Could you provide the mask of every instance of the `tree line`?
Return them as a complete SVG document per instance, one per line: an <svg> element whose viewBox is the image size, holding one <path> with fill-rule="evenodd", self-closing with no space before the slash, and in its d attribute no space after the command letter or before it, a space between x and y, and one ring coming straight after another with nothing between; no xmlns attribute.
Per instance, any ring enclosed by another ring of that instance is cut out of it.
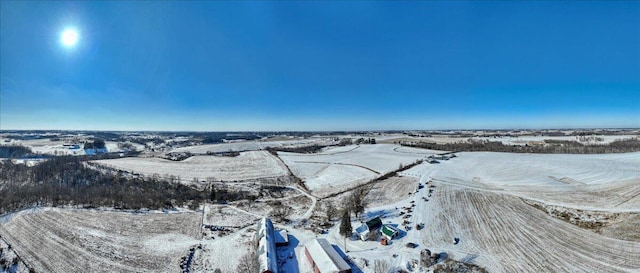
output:
<svg viewBox="0 0 640 273"><path fill-rule="evenodd" d="M319 145L315 144L313 145L306 146L290 147L267 147L266 150L272 154L277 156L277 152L302 153L306 153L304 154L312 153L316 153L322 150L324 148L329 146L325 145Z"/></svg>
<svg viewBox="0 0 640 273"><path fill-rule="evenodd" d="M28 156L33 154L32 150L28 147L23 146L19 145L0 145L0 158L19 158Z"/></svg>
<svg viewBox="0 0 640 273"><path fill-rule="evenodd" d="M208 201L224 202L250 198L249 194L245 192L232 191L225 188L208 187L204 189L199 189L193 186L178 183L174 180L157 175L149 176L132 176L120 171L112 171L91 167L86 161L93 157L60 156L51 158L33 167L28 167L23 164L15 164L10 161L0 161L0 215L35 206L74 206L86 208L101 207L109 207L132 210L143 209L167 209L187 206L193 209L198 208L201 202Z"/></svg>
<svg viewBox="0 0 640 273"><path fill-rule="evenodd" d="M405 146L435 150L461 152L487 151L496 152L525 153L562 154L593 154L616 153L636 152L640 151L640 139L636 138L629 138L631 139L617 140L608 144L596 145L585 145L576 141L556 140L544 140L545 144L541 145L506 145L500 142L490 141L472 141L461 143L447 143L441 144L429 142L400 142L400 145Z"/></svg>

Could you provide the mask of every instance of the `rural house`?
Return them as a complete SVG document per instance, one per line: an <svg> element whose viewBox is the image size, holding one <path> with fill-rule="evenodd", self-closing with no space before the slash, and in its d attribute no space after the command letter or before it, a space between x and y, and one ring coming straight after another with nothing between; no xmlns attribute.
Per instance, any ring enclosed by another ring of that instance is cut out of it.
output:
<svg viewBox="0 0 640 273"><path fill-rule="evenodd" d="M366 241L368 238L370 232L378 231L381 227L382 225L382 221L379 216L369 220L364 223L359 227L355 229L355 231L358 235L361 240Z"/></svg>
<svg viewBox="0 0 640 273"><path fill-rule="evenodd" d="M312 266L315 273L351 273L351 268L333 247L326 239L314 239L314 240L305 245L305 254Z"/></svg>

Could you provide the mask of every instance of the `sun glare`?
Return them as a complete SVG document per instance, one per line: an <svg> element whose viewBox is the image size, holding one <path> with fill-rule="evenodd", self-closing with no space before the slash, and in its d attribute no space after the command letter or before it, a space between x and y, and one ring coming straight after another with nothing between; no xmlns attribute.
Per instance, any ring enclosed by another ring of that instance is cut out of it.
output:
<svg viewBox="0 0 640 273"><path fill-rule="evenodd" d="M60 40L63 46L70 48L75 46L77 43L79 39L79 35L77 30L72 28L68 28L63 31L61 35Z"/></svg>

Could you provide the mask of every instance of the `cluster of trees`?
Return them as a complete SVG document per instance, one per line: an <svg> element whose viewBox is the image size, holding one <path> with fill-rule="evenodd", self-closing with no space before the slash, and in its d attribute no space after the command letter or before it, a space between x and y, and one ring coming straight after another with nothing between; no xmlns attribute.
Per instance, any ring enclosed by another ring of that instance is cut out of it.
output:
<svg viewBox="0 0 640 273"><path fill-rule="evenodd" d="M106 148L106 145L104 140L102 139L96 139L92 142L86 142L83 149L102 149Z"/></svg>
<svg viewBox="0 0 640 273"><path fill-rule="evenodd" d="M239 200L246 200L255 201L259 196L254 195L247 191L241 190L230 190L229 188L220 186L216 187L214 183L210 183L210 186L204 191L207 195L209 201L213 202L222 203ZM210 178L208 179L214 179Z"/></svg>
<svg viewBox="0 0 640 273"><path fill-rule="evenodd" d="M306 146L292 147L268 147L266 150L270 152L272 154L277 155L277 152L281 152L300 153L316 153L320 151L324 148L328 146L324 145L319 145L315 144L313 145Z"/></svg>
<svg viewBox="0 0 640 273"><path fill-rule="evenodd" d="M285 221L292 211L292 208L289 206L284 204L283 205L281 201L275 201L271 203L270 204L272 208L272 209L269 214L269 216L275 219L276 221L281 222Z"/></svg>
<svg viewBox="0 0 640 273"><path fill-rule="evenodd" d="M260 139L261 137L260 135L251 133L239 133L217 132L210 132L206 133L194 133L193 137L203 139L200 141L204 144L212 144L221 143L225 140L251 140Z"/></svg>
<svg viewBox="0 0 640 273"><path fill-rule="evenodd" d="M339 140L338 146L343 146L355 144L357 145L362 144L376 144L376 142L375 138L359 138L355 140L354 140L350 138L344 138Z"/></svg>
<svg viewBox="0 0 640 273"><path fill-rule="evenodd" d="M545 140L545 145L506 145L500 142L486 141L476 141L461 143L449 143L441 144L426 142L418 142L416 143L404 142L399 143L404 146L438 150L442 150L459 152L464 151L485 151L500 152L523 153L574 154L592 154L615 153L635 152L640 151L640 139L636 138L614 141L606 145L584 145L575 141L553 140Z"/></svg>
<svg viewBox="0 0 640 273"><path fill-rule="evenodd" d="M182 161L192 156L193 155L189 152L169 152L171 153L167 153L162 157L168 160L177 161Z"/></svg>
<svg viewBox="0 0 640 273"><path fill-rule="evenodd" d="M165 143L164 139L156 136L154 137L149 138L145 137L132 137L128 138L128 141L142 145L146 145L145 146L150 142L154 144L155 145L159 145Z"/></svg>
<svg viewBox="0 0 640 273"><path fill-rule="evenodd" d="M355 189L351 191L350 195L346 198L346 210L354 213L356 218L364 212L369 203L366 197L371 190L373 186L368 185L362 186Z"/></svg>
<svg viewBox="0 0 640 273"><path fill-rule="evenodd" d="M0 145L0 158L18 158L28 156L32 154L33 154L32 150L28 147L17 145Z"/></svg>
<svg viewBox="0 0 640 273"><path fill-rule="evenodd" d="M200 190L194 187L172 182L158 176L148 177L126 177L120 172L116 173L98 170L83 163L88 158L65 156L52 158L33 167L7 162L0 163L0 214L7 213L34 206L66 206L70 205L86 207L96 207L100 206L124 209L157 209L187 206L195 208L204 200L218 200L231 197L242 198L247 197L241 194L234 196L224 190Z"/></svg>
<svg viewBox="0 0 640 273"><path fill-rule="evenodd" d="M353 230L351 223L351 213L355 214L355 218L363 214L369 203L366 197L372 188L369 184L355 188L344 200L344 206L341 212L342 214L339 230L339 234L347 238L351 237ZM325 212L328 221L331 221L339 212L329 201L325 206Z"/></svg>
<svg viewBox="0 0 640 273"><path fill-rule="evenodd" d="M236 157L240 155L241 153L238 151L217 152L208 151L207 150L206 155L217 156L232 157Z"/></svg>
<svg viewBox="0 0 640 273"><path fill-rule="evenodd" d="M355 140L355 144L376 144L376 142L375 138L368 138L366 139L362 138L358 138L360 139Z"/></svg>

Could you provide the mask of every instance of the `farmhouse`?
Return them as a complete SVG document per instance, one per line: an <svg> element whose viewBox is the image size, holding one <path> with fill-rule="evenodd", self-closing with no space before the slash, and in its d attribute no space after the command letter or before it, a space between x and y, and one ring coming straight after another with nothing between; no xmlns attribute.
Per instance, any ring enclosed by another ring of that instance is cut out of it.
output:
<svg viewBox="0 0 640 273"><path fill-rule="evenodd" d="M326 239L315 239L305 246L305 254L312 266L315 273L351 273L351 268Z"/></svg>
<svg viewBox="0 0 640 273"><path fill-rule="evenodd" d="M382 221L380 217L376 217L372 219L371 219L364 223L359 227L355 229L356 234L357 233L361 240L366 241L368 238L370 232L372 232L376 231L380 229L382 225Z"/></svg>
<svg viewBox="0 0 640 273"><path fill-rule="evenodd" d="M264 218L259 221L258 226L258 230L256 234L257 247L258 261L260 265L260 273L278 273L277 259L277 255L275 243L274 228L271 220L267 218Z"/></svg>

